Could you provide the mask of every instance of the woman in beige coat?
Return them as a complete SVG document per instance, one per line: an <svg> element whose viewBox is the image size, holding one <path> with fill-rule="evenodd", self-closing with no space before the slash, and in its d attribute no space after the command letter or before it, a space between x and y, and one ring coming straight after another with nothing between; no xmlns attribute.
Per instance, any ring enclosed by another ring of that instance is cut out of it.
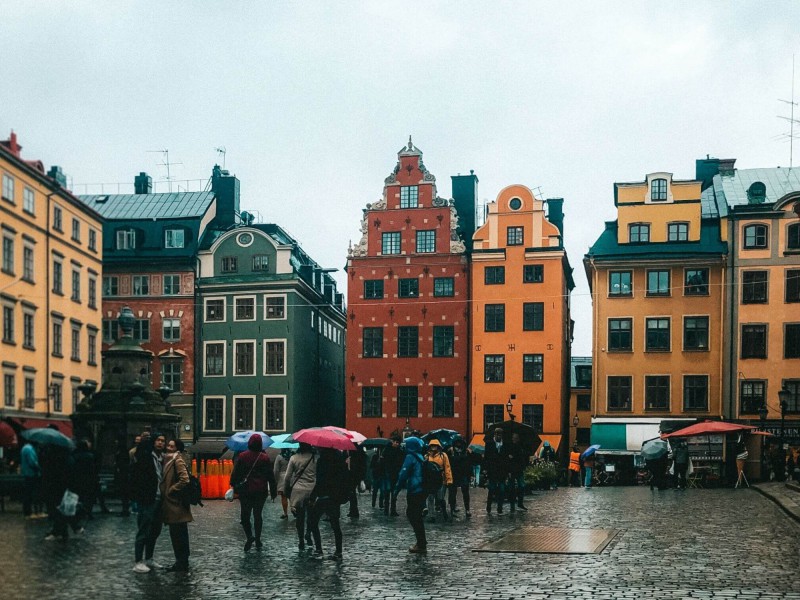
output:
<svg viewBox="0 0 800 600"><path fill-rule="evenodd" d="M189 484L189 475L186 463L181 453L185 447L180 440L171 440L166 447L166 456L163 469L163 476L160 486L160 490L162 501L162 521L169 526L170 536L176 561L174 565L166 570L174 572L188 572L188 560L190 552L188 530L187 524L193 520L189 506L183 503L179 492Z"/></svg>
<svg viewBox="0 0 800 600"><path fill-rule="evenodd" d="M295 522L299 541L299 550L304 552L306 541L310 546L312 542L310 529L306 533L304 542L304 532L308 510L308 502L316 482L316 460L311 446L301 442L298 452L290 458L284 478L284 492L290 503L292 512L296 518Z"/></svg>

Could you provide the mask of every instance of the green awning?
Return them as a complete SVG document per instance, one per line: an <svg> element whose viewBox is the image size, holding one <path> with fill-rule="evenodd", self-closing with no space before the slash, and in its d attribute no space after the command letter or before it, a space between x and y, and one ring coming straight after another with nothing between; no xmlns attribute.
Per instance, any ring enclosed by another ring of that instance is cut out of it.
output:
<svg viewBox="0 0 800 600"><path fill-rule="evenodd" d="M602 449L607 450L627 450L626 435L626 423L602 423L600 424L592 424L590 441L592 445L599 444Z"/></svg>

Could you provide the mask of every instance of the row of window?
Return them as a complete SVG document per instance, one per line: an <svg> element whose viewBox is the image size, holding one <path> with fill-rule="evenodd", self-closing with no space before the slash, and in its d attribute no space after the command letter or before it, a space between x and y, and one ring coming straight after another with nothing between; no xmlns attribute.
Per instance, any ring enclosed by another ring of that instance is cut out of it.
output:
<svg viewBox="0 0 800 600"><path fill-rule="evenodd" d="M36 410L35 385L35 375L31 373L26 373L23 378L22 398L17 398L17 374L5 372L3 376L3 407L20 410ZM55 380L49 385L48 396L48 410L57 413L64 413L63 384L61 380ZM73 414L81 398L81 394L78 388L79 382L75 382L72 388L72 409Z"/></svg>
<svg viewBox="0 0 800 600"><path fill-rule="evenodd" d="M4 173L2 179L2 199L16 205L16 184L15 179L10 174ZM32 216L36 215L36 192L31 188L26 185L23 189L22 207L24 212ZM53 219L52 226L55 231L63 232L63 209L55 203L53 209ZM71 238L73 242L81 244L81 221L73 216L71 224ZM95 252L97 251L97 232L93 227L88 227L88 249Z"/></svg>
<svg viewBox="0 0 800 600"><path fill-rule="evenodd" d="M749 358L762 359L768 358L768 324L750 324L741 325L740 358L745 359ZM800 358L800 323L784 323L783 359Z"/></svg>
<svg viewBox="0 0 800 600"><path fill-rule="evenodd" d="M522 382L542 382L544 379L544 359L543 354L522 354ZM500 383L505 382L505 355L501 354L488 354L484 356L484 383Z"/></svg>
<svg viewBox="0 0 800 600"><path fill-rule="evenodd" d="M12 345L17 345L15 310L14 304L2 304L2 343ZM22 333L22 347L28 350L35 351L35 312L23 308ZM63 357L63 319L54 318L52 324L51 354L56 357ZM70 357L72 361L81 361L81 325L71 321L70 333L71 348ZM97 330L87 328L87 359L89 365L97 365Z"/></svg>
<svg viewBox="0 0 800 600"><path fill-rule="evenodd" d="M540 302L532 302L530 303L523 303L522 331L544 331L544 303ZM503 332L506 330L505 323L505 304L486 304L484 308L484 332Z"/></svg>
<svg viewBox="0 0 800 600"><path fill-rule="evenodd" d="M227 346L232 343L233 351L233 357L232 372L234 376L253 376L257 374L256 353L256 340L238 340L233 342L217 341L204 342L204 376L209 377L224 377L228 373L229 367L227 360ZM263 366L260 372L267 376L281 376L286 375L286 340L266 339L258 343L263 346Z"/></svg>
<svg viewBox="0 0 800 600"><path fill-rule="evenodd" d="M741 286L742 290L741 301L742 304L751 304L768 303L769 275L768 271L747 270L741 272L742 281ZM800 302L800 270L795 269L785 270L784 289L784 301L788 303Z"/></svg>
<svg viewBox="0 0 800 600"><path fill-rule="evenodd" d="M161 341L168 342L172 343L181 341L181 323L180 318L163 318L161 329ZM134 322L132 336L138 342L152 342L151 325L150 319L136 319ZM103 319L102 324L102 338L104 343L110 344L116 342L119 338L119 325L117 319Z"/></svg>
<svg viewBox="0 0 800 600"><path fill-rule="evenodd" d="M415 326L398 327L397 338L397 358L419 357L419 327ZM384 358L384 327L365 327L363 331L362 358ZM454 326L433 326L433 339L432 356L437 357L454 357Z"/></svg>
<svg viewBox="0 0 800 600"><path fill-rule="evenodd" d="M419 391L418 386L397 386L396 413L398 417L404 417L415 418L419 416ZM433 417L454 417L454 386L433 386L433 394L430 399L433 403ZM362 402L361 417L375 417L379 418L383 416L383 388L379 386L364 386L362 390Z"/></svg>
<svg viewBox="0 0 800 600"><path fill-rule="evenodd" d="M543 433L544 411L544 405L540 404L536 404L522 403L521 419L522 423L531 427L538 433ZM492 425L503 422L505 418L504 412L505 408L505 404L486 404L484 407L483 423L484 431L490 431Z"/></svg>
<svg viewBox="0 0 800 600"><path fill-rule="evenodd" d="M709 316L683 316L683 351L707 351L709 347ZM671 317L645 317L645 351L671 351ZM608 323L608 331L607 348L609 352L633 352L633 318L624 318L609 318Z"/></svg>
<svg viewBox="0 0 800 600"><path fill-rule="evenodd" d="M420 278L402 278L398 280L398 297L403 298L415 298L420 296L419 286ZM450 277L435 277L433 284L433 293L434 297L454 297L454 278ZM380 299L384 298L385 292L385 284L383 279L364 280L364 299Z"/></svg>
<svg viewBox="0 0 800 600"><path fill-rule="evenodd" d="M116 250L133 250L137 248L137 237L141 245L143 233L135 229L120 229L115 232ZM187 236L187 230L183 228L169 228L164 230L163 248L168 249L181 249L185 247Z"/></svg>
<svg viewBox="0 0 800 600"><path fill-rule="evenodd" d="M221 258L221 269L222 273L236 273L240 271L239 258L235 256L226 256ZM251 258L251 272L257 272L268 271L269 267L269 259L268 255L253 255Z"/></svg>
<svg viewBox="0 0 800 600"><path fill-rule="evenodd" d="M523 266L522 283L542 283L544 279L544 265L540 264L529 264ZM505 266L488 266L484 268L484 285L500 285L505 284Z"/></svg>
<svg viewBox="0 0 800 600"><path fill-rule="evenodd" d="M708 397L709 375L683 375L682 411L708 411ZM614 411L629 412L633 410L632 403L632 384L633 378L629 376L607 376L607 408L609 412ZM646 375L645 380L645 410L670 411L670 375Z"/></svg>
<svg viewBox="0 0 800 600"><path fill-rule="evenodd" d="M744 227L744 232L743 247L746 249L764 249L768 248L769 232L769 226L764 224L752 224ZM786 250L800 250L800 224L796 223L787 226L787 233Z"/></svg>
<svg viewBox="0 0 800 600"><path fill-rule="evenodd" d="M759 409L767 405L767 380L749 380L741 380L739 388L740 394L740 414L758 414ZM786 390L790 393L787 403L786 408L787 413L795 414L800 413L800 379L782 380L782 388Z"/></svg>
<svg viewBox="0 0 800 600"><path fill-rule="evenodd" d="M250 296L237 296L233 298L233 321L256 321L256 295ZM286 319L286 295L263 295L263 320ZM228 300L224 297L210 297L204 299L204 322L225 322L227 317L226 304Z"/></svg>
<svg viewBox="0 0 800 600"><path fill-rule="evenodd" d="M179 295L181 292L181 276L177 274L171 274L169 275L136 275L132 277L132 284L131 295L136 296L146 296L150 294L151 278L155 278L160 277L162 281L162 295ZM104 297L112 297L120 295L119 276L103 276L102 282L103 286L102 293Z"/></svg>
<svg viewBox="0 0 800 600"><path fill-rule="evenodd" d="M234 430L235 431L260 430L271 432L286 431L286 396L265 396L259 398L255 396L233 396L232 401L233 414L229 424L227 413L227 397L203 397L203 423L205 432ZM256 424L256 415L261 415L261 422Z"/></svg>
<svg viewBox="0 0 800 600"><path fill-rule="evenodd" d="M416 230L415 235L415 253L436 253L436 230ZM401 232L382 232L381 251L382 255L396 255L401 253Z"/></svg>
<svg viewBox="0 0 800 600"><path fill-rule="evenodd" d="M675 222L667 224L667 241L672 242L681 242L688 241L689 237L689 222ZM650 243L650 223L634 223L629 225L629 243Z"/></svg>
<svg viewBox="0 0 800 600"><path fill-rule="evenodd" d="M709 270L705 268L684 268L683 292L685 296L709 295ZM655 269L646 271L646 285L645 292L647 296L656 296L663 297L672 295L671 278L672 274L670 269ZM629 270L609 271L608 288L608 297L633 297L633 271Z"/></svg>

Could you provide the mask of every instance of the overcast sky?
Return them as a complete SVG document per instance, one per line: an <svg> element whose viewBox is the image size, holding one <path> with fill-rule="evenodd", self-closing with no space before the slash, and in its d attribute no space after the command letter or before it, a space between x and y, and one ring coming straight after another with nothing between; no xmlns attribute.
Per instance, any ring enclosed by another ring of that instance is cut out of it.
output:
<svg viewBox="0 0 800 600"><path fill-rule="evenodd" d="M17 131L25 157L63 166L78 194L86 183L130 183L140 170L164 180L163 155L148 151L168 149L174 179L202 180L222 158L215 148L226 148L226 167L241 179L242 207L286 228L313 258L326 267L344 267L348 242L358 240L362 207L379 198L398 151L412 134L429 170L437 176L439 196L451 197L450 176L475 170L481 200L493 201L502 188L515 182L535 189L543 197L565 197L565 241L577 282L572 301L576 330L573 355L588 355L591 347L591 302L581 259L608 220L614 220L613 182L642 180L647 172L670 171L678 178L694 177L694 159L706 156L735 157L740 168L789 166L789 146L777 137L787 132L788 105L778 102L791 96L792 54L800 54L800 2L455 2L192 2L0 1L0 136Z"/></svg>

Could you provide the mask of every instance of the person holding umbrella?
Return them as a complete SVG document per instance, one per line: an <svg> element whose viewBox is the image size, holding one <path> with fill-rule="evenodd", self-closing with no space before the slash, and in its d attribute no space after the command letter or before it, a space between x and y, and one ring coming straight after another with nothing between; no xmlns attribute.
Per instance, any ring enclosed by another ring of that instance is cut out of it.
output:
<svg viewBox="0 0 800 600"><path fill-rule="evenodd" d="M407 488L407 507L406 514L414 532L416 540L415 544L409 547L409 553L423 554L427 552L427 542L424 524L423 510L427 496L423 490L422 479L422 468L424 461L422 450L424 443L420 438L413 436L405 438L406 456L397 478L392 495L392 507L396 506L396 498L402 488Z"/></svg>
<svg viewBox="0 0 800 600"><path fill-rule="evenodd" d="M305 549L305 541L311 543L310 533L304 537L307 507L308 501L315 486L316 478L316 459L311 445L301 442L298 451L289 460L284 480L284 494L289 499L291 511L297 517L295 522L299 541L298 547L302 553Z"/></svg>
<svg viewBox="0 0 800 600"><path fill-rule="evenodd" d="M491 514L492 503L496 501L498 514L502 514L505 495L505 483L509 473L508 447L503 441L503 429L497 426L493 433L493 438L486 442L486 448L483 467L486 471L488 480L487 514Z"/></svg>
<svg viewBox="0 0 800 600"><path fill-rule="evenodd" d="M461 489L465 511L466 518L471 518L470 505L470 476L472 467L470 456L466 449L466 442L462 439L457 439L454 442L450 452L450 461L453 478L453 484L448 489L448 502L450 506L451 518L456 511L457 490Z"/></svg>
<svg viewBox="0 0 800 600"><path fill-rule="evenodd" d="M247 450L239 453L230 477L230 486L238 491L241 511L241 517L240 521L246 536L244 551L248 552L254 544L258 551L262 548L261 536L263 524L262 515L263 509L268 493L274 501L277 494L277 485L269 456L262 449L263 437L257 433L253 433L249 438ZM251 522L252 514L255 535Z"/></svg>
<svg viewBox="0 0 800 600"><path fill-rule="evenodd" d="M593 471L595 466L595 456L596 450L601 446L597 445L592 445L582 453L581 458L583 461L584 473L585 471L584 487L589 490L592 486Z"/></svg>
<svg viewBox="0 0 800 600"><path fill-rule="evenodd" d="M284 491L285 476L289 461L293 452L290 448L282 448L279 455L275 459L273 471L274 478L277 484L277 492L281 499L283 513L280 518L283 519L288 519L288 499Z"/></svg>
<svg viewBox="0 0 800 600"><path fill-rule="evenodd" d="M381 482L381 496L384 498L383 505L384 514L395 517L399 515L396 509L396 494L392 494L392 488L397 480L404 463L406 457L400 445L401 439L399 434L393 433L391 437L391 445L383 449L381 458L383 465L383 476Z"/></svg>
<svg viewBox="0 0 800 600"><path fill-rule="evenodd" d="M20 465L21 473L24 479L23 514L26 519L31 519L38 518L41 512L40 508L39 493L41 485L41 471L35 446L32 442L27 441L21 450ZM34 506L39 509L34 512Z"/></svg>
<svg viewBox="0 0 800 600"><path fill-rule="evenodd" d="M309 525L315 546L312 556L317 557L323 556L319 523L323 515L327 516L334 534L335 544L335 551L329 558L340 562L343 557L343 538L340 523L340 505L349 500L352 487L351 474L341 453L331 448L320 448L320 453L316 468L316 481L309 498L310 511L309 520Z"/></svg>

